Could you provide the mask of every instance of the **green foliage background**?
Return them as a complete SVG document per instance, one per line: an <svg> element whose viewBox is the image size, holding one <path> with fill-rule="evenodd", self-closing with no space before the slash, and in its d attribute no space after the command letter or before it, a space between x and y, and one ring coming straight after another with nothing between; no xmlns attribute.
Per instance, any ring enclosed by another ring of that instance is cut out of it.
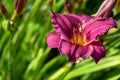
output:
<svg viewBox="0 0 120 80"><path fill-rule="evenodd" d="M14 9L14 5L15 1L13 0L4 0L0 1L2 2L8 11L9 15L6 17L0 13L0 80L115 80L120 79L120 30L119 25L117 29L112 29L105 35L101 37L101 41L102 39L106 48L106 57L104 58L97 64L91 59L81 60L81 62L77 63L71 63L67 61L67 57L64 55L60 55L57 49L52 49L47 47L45 40L45 36L53 29L52 26L50 19L49 12L50 14L50 9L52 8L54 12L63 13L67 13L67 11L65 8L65 3L64 5L65 0L28 0L26 7L25 7L23 15L20 20L16 20L14 21L15 27L19 29L15 32L11 32L7 29L12 26L8 24L8 23L13 13ZM96 12L103 0L73 0L74 6L74 13L78 14L79 13L86 13L90 15L92 15ZM120 7L116 6L114 9L114 13L115 19L117 20L118 26L120 23ZM79 2L82 1L81 3Z"/></svg>

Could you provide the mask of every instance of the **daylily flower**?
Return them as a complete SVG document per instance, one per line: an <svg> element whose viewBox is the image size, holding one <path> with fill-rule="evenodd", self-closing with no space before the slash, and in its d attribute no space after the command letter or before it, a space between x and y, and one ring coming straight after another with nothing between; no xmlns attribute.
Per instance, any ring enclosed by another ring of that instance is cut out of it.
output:
<svg viewBox="0 0 120 80"><path fill-rule="evenodd" d="M80 57L84 59L85 59L91 56L95 60L96 64L101 58L105 56L105 48L102 43L103 42L98 41L98 37L106 33L109 29L117 26L115 20L114 22L113 18L106 18L98 17L100 18L94 17L92 17L88 15L84 14L74 15L76 14L60 14L51 12L50 14L51 16L51 20L55 30L47 35L46 39L48 47L54 48L58 48L61 54L66 54L68 56L68 60L72 62L76 62Z"/></svg>

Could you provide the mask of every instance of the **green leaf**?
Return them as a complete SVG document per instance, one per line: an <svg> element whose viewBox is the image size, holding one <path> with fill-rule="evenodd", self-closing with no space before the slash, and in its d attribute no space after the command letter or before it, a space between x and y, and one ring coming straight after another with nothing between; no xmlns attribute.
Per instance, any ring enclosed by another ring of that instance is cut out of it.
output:
<svg viewBox="0 0 120 80"><path fill-rule="evenodd" d="M117 56L114 56L102 59L101 62L100 62L97 64L96 64L92 62L83 66L76 69L71 70L66 76L64 79L65 80L66 80L79 76L87 73L91 73L97 71L105 69L119 65L120 65L120 55L115 55Z"/></svg>

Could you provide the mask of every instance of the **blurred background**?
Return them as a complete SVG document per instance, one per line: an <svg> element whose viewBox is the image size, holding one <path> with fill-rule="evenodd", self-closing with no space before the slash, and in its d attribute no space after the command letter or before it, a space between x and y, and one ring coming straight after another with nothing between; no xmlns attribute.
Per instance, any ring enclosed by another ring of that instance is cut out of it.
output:
<svg viewBox="0 0 120 80"><path fill-rule="evenodd" d="M51 23L49 14L51 8L54 12L61 13L76 13L74 14L85 13L91 15L95 14L101 4L104 0L28 0L26 4L24 7L22 12L19 12L17 16L14 14L15 10L14 8L15 2L15 0L0 0L0 4L1 2L7 10L5 11L0 10L0 80L120 80L120 27L120 0L118 0L118 1L113 11L114 13L114 17L116 20L118 24L118 28L116 29L112 29L105 35L100 38L103 41L106 48L106 57L100 60L101 61L97 64L96 65L92 58L86 59L87 60L82 60L78 63L71 63L67 60L67 56L63 55L60 55L58 49L54 49L48 48L45 41L45 37L49 32L53 30L52 24Z"/></svg>

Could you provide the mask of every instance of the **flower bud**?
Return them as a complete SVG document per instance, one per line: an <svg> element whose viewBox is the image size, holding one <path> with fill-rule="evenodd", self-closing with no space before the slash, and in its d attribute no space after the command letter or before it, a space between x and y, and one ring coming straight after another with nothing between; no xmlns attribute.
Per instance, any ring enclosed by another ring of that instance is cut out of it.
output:
<svg viewBox="0 0 120 80"><path fill-rule="evenodd" d="M97 17L110 17L112 13L112 9L114 8L115 4L117 1L118 0L105 0L100 7L95 15Z"/></svg>
<svg viewBox="0 0 120 80"><path fill-rule="evenodd" d="M0 1L0 9L2 14L6 16L8 15L8 13L6 9L2 3Z"/></svg>
<svg viewBox="0 0 120 80"><path fill-rule="evenodd" d="M16 0L15 2L14 13L11 18L11 19L13 22L16 18L16 16L21 15L22 12L27 2L27 0Z"/></svg>
<svg viewBox="0 0 120 80"><path fill-rule="evenodd" d="M16 14L20 14L23 10L27 2L27 0L16 0L15 3L14 11Z"/></svg>

